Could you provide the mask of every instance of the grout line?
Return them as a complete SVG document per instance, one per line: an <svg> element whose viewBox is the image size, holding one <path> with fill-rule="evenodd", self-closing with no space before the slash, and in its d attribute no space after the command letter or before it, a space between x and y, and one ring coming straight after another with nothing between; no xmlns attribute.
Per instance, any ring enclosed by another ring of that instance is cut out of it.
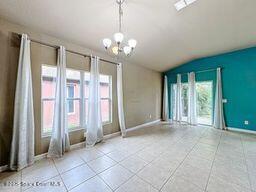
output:
<svg viewBox="0 0 256 192"><path fill-rule="evenodd" d="M181 166L185 160L189 155L194 148L198 143L200 139L200 136L197 140L197 141L189 151L182 161L181 162L171 174L170 176L164 183L161 187L159 191L163 190L162 189L166 184L172 177ZM185 134L180 140L187 135Z"/></svg>
<svg viewBox="0 0 256 192"><path fill-rule="evenodd" d="M223 133L221 131L221 133L217 147L215 151L214 157L212 163L209 175L207 181L204 191L207 191L207 189L210 178L212 171L216 156L221 140L222 136Z"/></svg>
<svg viewBox="0 0 256 192"><path fill-rule="evenodd" d="M67 191L70 191L82 184L95 177L97 177L101 179L109 188L113 191L111 187L98 175L102 172L98 173L91 168L87 162L84 162L84 163L69 170L70 171L73 169L83 165L87 165L90 170L96 174L94 175L93 176L88 178L82 182L74 186L70 189L68 190L61 176L61 174L62 174L68 171L66 171L60 174L60 176L62 180L63 184L64 184ZM95 159L93 160L95 160L99 158L101 157L99 157ZM104 170L104 171L110 168L110 167ZM80 156L79 157L84 161ZM101 156L102 157L105 155ZM111 166L112 167L115 165ZM91 161L93 161L92 159Z"/></svg>
<svg viewBox="0 0 256 192"><path fill-rule="evenodd" d="M104 179L99 176L99 175L100 174L96 175L100 180L108 186L111 191L114 191L110 186Z"/></svg>
<svg viewBox="0 0 256 192"><path fill-rule="evenodd" d="M246 166L247 171L247 175L250 185L250 186L251 191L255 191L254 190L252 186L251 177L250 178L249 168L247 162L247 156L245 154L245 149L243 140L241 136L240 135L240 139L242 144L244 159L244 162Z"/></svg>
<svg viewBox="0 0 256 192"><path fill-rule="evenodd" d="M153 161L148 162L139 157L138 153L154 145L155 139L151 145L151 142L138 142L138 145L144 145L140 150L136 150L136 152L133 152L126 157L120 161L117 161L109 156L109 153L116 151L123 151L121 152L130 151L134 150L129 150L124 149L118 150L118 148L114 148L114 150L106 153L97 148L95 150L100 152L104 155L98 156L98 157L87 162L77 153L78 157L82 160L83 163L76 166L61 173L60 173L53 158L49 161L53 162L54 166L58 173L59 174L45 180L46 181L52 178L59 176L66 190L69 191L95 177L99 178L113 191L117 190L126 183L136 176L142 180L150 185L150 186L160 192L164 186L171 180L173 176L192 152L196 145L200 144L200 139L202 139L204 134L208 132L209 129L199 130L201 132L194 132L195 129L188 129L188 127L183 127L187 129L178 130L181 127L174 127L175 131L171 133L177 133L173 139L175 140L171 145L179 144L177 143L184 141L189 134L192 134L192 138L196 138L194 143L192 139L193 146L187 151L185 156L175 169L172 171L170 175L162 185L159 190L150 183L143 178L141 178L138 174L141 170L148 166L157 159L161 156L166 153L166 149L159 155L152 160ZM96 174L68 190L61 176L63 174L82 165L86 165ZM117 165L119 165L132 174L127 180L119 185L116 189L112 189L100 175L102 173ZM98 172L94 171L89 165L90 162L98 159L105 156L109 158L115 162L115 164L102 171ZM135 173L125 167L120 163L133 156L135 156L147 163L142 168ZM224 135L221 131L218 144L215 150L214 158L213 158L210 171L204 191L208 190L207 189L210 178L218 149L221 142L221 139ZM241 144L242 142L244 160L246 164L247 170L248 172L248 166L246 162L244 144L242 140L241 136L239 136ZM23 179L23 173L21 170L21 182ZM168 138L167 138L162 141L168 141ZM152 138L152 134L149 134L150 138ZM21 186L19 191L23 191ZM250 189L253 191L251 185ZM161 126L158 131L161 130ZM249 178L249 174L248 175Z"/></svg>
<svg viewBox="0 0 256 192"><path fill-rule="evenodd" d="M63 180L59 171L57 168L57 167L53 159L50 160L53 162L53 163L55 167L55 168L57 171L59 175L58 175L60 178L66 190L67 191L68 191L67 187Z"/></svg>

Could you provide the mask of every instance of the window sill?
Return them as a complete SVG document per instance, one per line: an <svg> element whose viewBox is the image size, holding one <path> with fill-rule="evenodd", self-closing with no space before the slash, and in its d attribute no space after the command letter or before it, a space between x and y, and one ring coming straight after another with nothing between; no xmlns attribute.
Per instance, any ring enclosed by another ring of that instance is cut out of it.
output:
<svg viewBox="0 0 256 192"><path fill-rule="evenodd" d="M71 130L71 128L67 131L70 133L83 130L84 130L85 132L86 128L80 127L76 127L72 128ZM51 137L51 133L44 133L46 134L42 134L41 138L44 138Z"/></svg>
<svg viewBox="0 0 256 192"><path fill-rule="evenodd" d="M71 129L70 127L69 132L70 133L83 130L86 132L86 128L82 127L75 127L73 128ZM46 134L42 134L41 138L46 138L51 137L51 133L44 133ZM111 122L105 122L101 124L104 126L109 125L113 123Z"/></svg>
<svg viewBox="0 0 256 192"><path fill-rule="evenodd" d="M102 124L103 126L107 125L112 124L112 121L108 121L110 122L103 122Z"/></svg>

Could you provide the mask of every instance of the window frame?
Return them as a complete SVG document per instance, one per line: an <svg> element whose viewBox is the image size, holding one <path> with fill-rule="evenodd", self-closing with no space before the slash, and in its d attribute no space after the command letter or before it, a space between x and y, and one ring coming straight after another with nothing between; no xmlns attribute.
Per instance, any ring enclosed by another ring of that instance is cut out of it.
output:
<svg viewBox="0 0 256 192"><path fill-rule="evenodd" d="M212 108L211 113L211 122L212 120L211 124L208 124L198 123L198 125L208 126L212 126L213 124L214 108L214 81L212 80L206 80L202 81L196 81L195 83L197 86L197 83L211 83L212 102L211 107ZM172 90L171 99L171 105L172 117L174 121L178 121L177 120L175 116L175 111L172 109L176 108L176 106L172 106L173 104L173 99L174 99L176 103L176 95L177 87L177 83L171 83L171 92ZM198 103L198 93L196 89L196 106ZM182 118L181 122L186 123L188 122L183 119ZM180 83L183 84L188 84L188 82L183 82L185 83ZM175 93L173 96L174 88L175 87L176 87L175 89ZM197 119L198 121L199 116L197 113ZM183 115L182 117L184 117Z"/></svg>
<svg viewBox="0 0 256 192"><path fill-rule="evenodd" d="M66 70L71 70L80 72L80 97L68 98L67 96L67 101L70 100L75 101L79 101L80 107L79 106L80 114L79 119L80 123L79 126L68 128L68 132L70 132L82 130L86 130L87 128L87 124L86 122L88 118L86 112L85 102L90 98L85 96L85 80L84 78L86 73L90 74L90 72L89 71L73 69L74 68L66 68ZM42 71L43 73L43 67L48 67L55 68L57 71L57 67L56 65L42 64L41 67L41 86L41 93L40 97L41 107L41 136L42 138L51 136L51 131L49 132L44 132L44 123L43 119L44 115L44 102L47 101L54 101L54 104L56 99L54 94L54 98L43 98L43 76ZM109 106L109 121L102 122L102 125L105 125L112 124L113 120L113 103L112 96L113 92L112 87L112 75L102 74L99 75L109 76L109 97L101 97L100 100L108 100ZM75 113L75 103L74 106L74 112L69 114L67 110L67 117ZM67 87L68 85L73 83L67 83Z"/></svg>
<svg viewBox="0 0 256 192"><path fill-rule="evenodd" d="M109 97L102 97L100 98L101 102L103 100L108 100L109 106L110 107L109 110L109 121L102 121L102 124L105 125L111 124L113 119L112 118L113 114L112 116L113 112L112 114L113 107L112 96L112 77L111 75L99 74L101 75L108 76L109 78Z"/></svg>
<svg viewBox="0 0 256 192"><path fill-rule="evenodd" d="M181 104L182 108L181 115L181 122L188 122L188 113L187 116L183 116L183 109L184 111L183 107L183 103L182 102L184 98L182 98L182 96L183 86L187 86L187 92L190 91L189 90L188 86L189 88L189 83L188 82L184 82L182 83L181 84ZM188 96L189 97L188 93L187 94L187 100L188 101ZM187 109L188 109L188 107L187 105ZM189 104L187 103L189 102L186 103Z"/></svg>
<svg viewBox="0 0 256 192"><path fill-rule="evenodd" d="M69 106L67 108L67 115L74 115L76 111L75 109L75 105L74 101L76 100L80 100L80 98L76 98L74 97L72 98L68 97L68 91L69 93L68 87L73 87L73 91L75 91L75 87L74 83L67 83L67 101L73 101L73 108L72 112L69 112ZM66 104L69 105L68 103Z"/></svg>
<svg viewBox="0 0 256 192"><path fill-rule="evenodd" d="M194 84L201 83L211 83L211 93L212 99L211 106L212 104L211 109L212 107L211 112L211 124L207 124L201 123L198 122L198 125L209 126L213 126L214 112L214 84L213 80L206 80L202 81L198 81ZM196 104L199 104L197 103L198 101L198 93L196 89ZM199 117L199 116L198 112L197 115L197 121Z"/></svg>
<svg viewBox="0 0 256 192"><path fill-rule="evenodd" d="M72 113L68 113L67 111L67 124L68 122L68 116L71 115L75 114L76 110L75 109L75 101L79 101L80 105L81 106L82 100L82 92L81 94L82 88L82 77L83 71L81 70L70 68L66 68L66 72L67 70L79 72L80 74L80 84L79 93L80 91L79 97L68 98L68 93L67 96L67 101L71 101L71 99L74 103L74 112ZM85 129L84 128L84 127L82 123L83 109L80 108L84 108L83 107L79 107L79 125L71 128L68 127L68 133L69 132L77 131ZM71 84L75 84L73 83L67 83L67 76L66 79L66 88ZM67 107L68 103L66 106ZM68 124L66 125L68 126Z"/></svg>
<svg viewBox="0 0 256 192"><path fill-rule="evenodd" d="M177 98L176 100L177 90L177 83L172 83L171 86L171 104L170 108L171 106L172 119L175 121L177 121L176 116L176 102Z"/></svg>
<svg viewBox="0 0 256 192"><path fill-rule="evenodd" d="M100 97L100 101L103 100L108 100L109 104L109 121L102 121L102 125L104 126L105 125L112 124L113 120L113 109L112 92L112 75L102 74L99 75L102 76L100 75L108 76L109 78L109 97ZM88 102L89 97L84 97L84 103L83 103L85 106L86 99ZM85 119L85 126L87 129L87 122L86 124L87 119ZM87 115L86 112L86 108L84 107L84 114ZM84 73L85 76L85 73L90 74L90 72L86 71ZM84 80L83 80L84 82L86 81ZM90 81L89 82L90 84Z"/></svg>
<svg viewBox="0 0 256 192"><path fill-rule="evenodd" d="M41 128L41 137L47 137L51 136L51 132L44 132L44 120L43 120L44 115L43 111L44 113L44 101L54 101L55 104L56 97L55 99L55 94L53 98L43 98L43 85L42 87L43 83L43 73L42 75L43 70L42 70L44 66L47 67L51 67L56 69L57 70L56 66L55 65L43 64L41 66L41 72L40 76L41 80L41 92L40 96L41 108L41 124L40 122Z"/></svg>

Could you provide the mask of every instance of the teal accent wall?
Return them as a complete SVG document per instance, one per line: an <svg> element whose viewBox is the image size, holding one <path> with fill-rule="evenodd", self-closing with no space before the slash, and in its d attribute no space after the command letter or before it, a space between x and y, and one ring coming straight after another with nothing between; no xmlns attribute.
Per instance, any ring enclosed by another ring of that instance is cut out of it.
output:
<svg viewBox="0 0 256 192"><path fill-rule="evenodd" d="M256 47L250 48L205 58L197 59L165 72L168 78L169 98L170 104L171 106L171 98L170 100L171 92L171 84L176 82L176 75L179 73L185 73L194 71L194 72L221 67L222 69L223 99L227 99L227 103L224 103L224 113L227 126L231 127L256 131ZM196 81L202 81L211 80L213 81L214 93L215 95L216 79L216 71L207 71L209 72L196 73ZM182 82L187 82L187 75L185 74L182 77ZM249 125L245 125L244 123L245 119L249 121ZM171 109L170 114L171 116Z"/></svg>

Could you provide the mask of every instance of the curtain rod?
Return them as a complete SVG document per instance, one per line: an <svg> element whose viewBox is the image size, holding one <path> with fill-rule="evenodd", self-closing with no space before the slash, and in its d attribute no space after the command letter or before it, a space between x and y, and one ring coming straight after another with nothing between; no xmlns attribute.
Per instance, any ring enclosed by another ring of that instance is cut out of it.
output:
<svg viewBox="0 0 256 192"><path fill-rule="evenodd" d="M208 69L199 71L195 71L195 73L201 73L206 72L215 71L218 69L216 68L211 68L213 69ZM186 73L178 73L176 74L184 75L190 73L188 72ZM219 67L217 68L224 69L220 67ZM191 72L193 72L192 70Z"/></svg>
<svg viewBox="0 0 256 192"><path fill-rule="evenodd" d="M29 37L30 41L43 45L57 49L59 48L59 46L55 45L54 45L40 41L33 39L30 38ZM79 55L85 57L89 57L90 59L91 55L84 54L74 51L66 49L67 52ZM118 65L120 64L116 62L115 62L100 58L100 61L106 62L111 64ZM19 36L21 36L21 34L17 33L13 33L16 34Z"/></svg>

